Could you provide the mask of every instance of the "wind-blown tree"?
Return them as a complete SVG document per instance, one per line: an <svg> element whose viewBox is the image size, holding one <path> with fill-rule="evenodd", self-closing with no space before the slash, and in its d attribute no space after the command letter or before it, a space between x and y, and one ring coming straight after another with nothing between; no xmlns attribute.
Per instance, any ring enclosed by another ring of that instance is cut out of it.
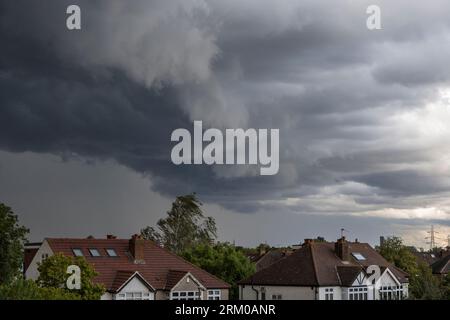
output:
<svg viewBox="0 0 450 320"><path fill-rule="evenodd" d="M64 289L67 293L76 294L83 300L99 300L105 290L103 285L93 283L93 278L98 275L92 266L86 261L84 257L69 257L59 253L46 259L38 265L39 276L37 280L38 285L44 288L55 288ZM70 265L75 265L79 267L81 272L80 277L81 283L81 287L79 290L73 289L67 289L66 282L70 274L67 273L67 270Z"/></svg>
<svg viewBox="0 0 450 320"><path fill-rule="evenodd" d="M216 239L217 231L215 220L211 217L204 217L201 207L202 205L194 193L183 196L178 196L172 205L171 210L167 212L167 218L161 219L157 222L157 229L151 227L147 227L141 230L141 234L144 239L152 240L160 244L166 248L177 254L181 254L184 250L200 243L211 243Z"/></svg>
<svg viewBox="0 0 450 320"><path fill-rule="evenodd" d="M20 275L24 251L24 245L27 240L25 236L29 233L28 229L18 224L18 218L9 207L0 202L0 285L3 284L8 283Z"/></svg>
<svg viewBox="0 0 450 320"><path fill-rule="evenodd" d="M213 246L208 244L200 244L186 250L182 253L182 257L219 278L232 285L230 293L230 299L238 299L238 289L237 282L251 276L255 271L255 265L245 256L243 252L239 250L233 245L226 243L220 243Z"/></svg>

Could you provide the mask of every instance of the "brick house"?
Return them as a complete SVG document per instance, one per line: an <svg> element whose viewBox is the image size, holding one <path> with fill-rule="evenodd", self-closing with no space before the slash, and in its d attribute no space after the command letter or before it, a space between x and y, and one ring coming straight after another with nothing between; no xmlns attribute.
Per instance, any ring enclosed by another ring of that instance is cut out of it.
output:
<svg viewBox="0 0 450 320"><path fill-rule="evenodd" d="M101 300L228 300L230 285L205 271L193 265L176 255L150 241L145 240L135 235L130 239L117 239L113 236L109 236L105 239L86 238L82 239L54 238L47 238L40 244L33 243L30 247L25 249L24 272L26 278L35 280L39 277L38 263L58 252L70 257L83 256L94 268L99 274L93 281L102 284L107 288Z"/></svg>
<svg viewBox="0 0 450 320"><path fill-rule="evenodd" d="M343 237L334 243L326 242L316 242L306 239L304 245L290 255L283 258L268 267L257 272L249 278L239 282L239 291L240 299L249 300L361 300L400 299L408 298L408 275L404 272L389 263L374 249L368 243L349 242ZM374 282L371 277L373 265L381 272Z"/></svg>

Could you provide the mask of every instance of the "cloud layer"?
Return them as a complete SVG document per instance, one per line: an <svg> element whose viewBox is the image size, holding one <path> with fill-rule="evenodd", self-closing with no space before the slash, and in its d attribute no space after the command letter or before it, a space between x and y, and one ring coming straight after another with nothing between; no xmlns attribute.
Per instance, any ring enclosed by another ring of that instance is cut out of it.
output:
<svg viewBox="0 0 450 320"><path fill-rule="evenodd" d="M434 0L423 3L407 1L376 1L382 9L382 30L370 31L365 27L367 6L374 1L342 1L331 6L329 1L221 1L217 0L149 1L77 1L82 10L82 31L69 32L65 28L65 9L69 1L42 1L35 3L20 1L3 2L0 8L2 49L0 53L0 149L16 152L28 151L52 153L67 157L81 157L92 161L110 159L149 176L154 190L167 195L196 191L206 200L240 212L272 211L315 214L342 214L434 220L449 225L450 193L449 141L450 135L450 72L447 61L450 53L449 1ZM192 128L192 120L203 120L205 125L222 128L280 128L280 173L273 177L259 177L253 167L173 166L170 161L170 132L179 127Z"/></svg>

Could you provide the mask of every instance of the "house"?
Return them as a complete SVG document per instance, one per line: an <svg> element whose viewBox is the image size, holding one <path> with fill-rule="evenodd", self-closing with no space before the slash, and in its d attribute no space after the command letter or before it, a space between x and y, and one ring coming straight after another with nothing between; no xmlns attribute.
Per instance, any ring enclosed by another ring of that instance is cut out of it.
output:
<svg viewBox="0 0 450 320"><path fill-rule="evenodd" d="M130 239L117 239L113 236L109 236L105 239L95 239L91 237L83 239L47 238L39 245L38 249L28 251L29 256L25 258L24 273L26 278L35 280L39 277L38 264L49 256L59 253L72 257L82 256L91 264L98 273L94 282L103 284L106 290L101 299L109 300L228 300L230 285L201 269L193 265L151 241L142 239L139 235L135 235Z"/></svg>
<svg viewBox="0 0 450 320"><path fill-rule="evenodd" d="M447 250L447 254L441 256L439 260L436 261L430 265L433 274L439 277L444 278L450 271L450 255Z"/></svg>
<svg viewBox="0 0 450 320"><path fill-rule="evenodd" d="M368 243L349 242L343 237L334 243L326 242L316 242L307 239L302 247L270 266L257 272L249 278L239 282L239 289L240 299L247 300L360 300L401 299L408 297L408 275L404 272L389 263L374 249ZM374 268L379 270L379 276L371 276Z"/></svg>
<svg viewBox="0 0 450 320"><path fill-rule="evenodd" d="M258 253L254 254L247 254L247 258L248 257L250 261L254 263L256 268L256 271L259 271L263 269L268 267L274 263L285 257L289 255L293 252L293 250L283 249L273 249L266 252L264 251L259 251Z"/></svg>

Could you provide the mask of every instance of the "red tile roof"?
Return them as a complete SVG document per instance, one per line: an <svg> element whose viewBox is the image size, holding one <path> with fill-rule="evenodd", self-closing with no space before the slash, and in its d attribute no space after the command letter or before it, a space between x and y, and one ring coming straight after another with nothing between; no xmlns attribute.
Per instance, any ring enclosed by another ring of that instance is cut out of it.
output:
<svg viewBox="0 0 450 320"><path fill-rule="evenodd" d="M170 290L189 272L177 270L169 270L167 277L166 287L165 285L166 290Z"/></svg>
<svg viewBox="0 0 450 320"><path fill-rule="evenodd" d="M346 262L342 261L335 253L335 244L327 242L315 242L304 246L293 253L268 267L256 273L249 278L240 282L241 284L272 285L307 286L345 286L351 281L355 279L358 270L366 269L370 265L377 265L383 269L388 268L398 278L400 282L407 282L407 274L389 263L375 250L367 243L348 242L349 252L362 254L366 260L358 261L350 254L350 261ZM354 267L347 269L343 269L343 267ZM340 279L341 275L345 279Z"/></svg>
<svg viewBox="0 0 450 320"><path fill-rule="evenodd" d="M205 271L197 267L165 249L158 246L151 241L146 240L144 247L144 264L134 264L129 249L129 239L80 239L58 238L46 238L47 241L54 253L62 253L68 256L74 256L72 249L78 248L82 250L85 258L95 269L99 274L93 281L103 284L108 291L116 291L121 281L127 281L132 274L137 271L152 287L158 290L166 290L168 281L173 281L173 270L177 270L185 273L189 272L206 288L229 288L230 285ZM89 248L95 248L99 250L101 257L92 257L89 252ZM118 256L116 257L107 256L106 249L114 249Z"/></svg>

